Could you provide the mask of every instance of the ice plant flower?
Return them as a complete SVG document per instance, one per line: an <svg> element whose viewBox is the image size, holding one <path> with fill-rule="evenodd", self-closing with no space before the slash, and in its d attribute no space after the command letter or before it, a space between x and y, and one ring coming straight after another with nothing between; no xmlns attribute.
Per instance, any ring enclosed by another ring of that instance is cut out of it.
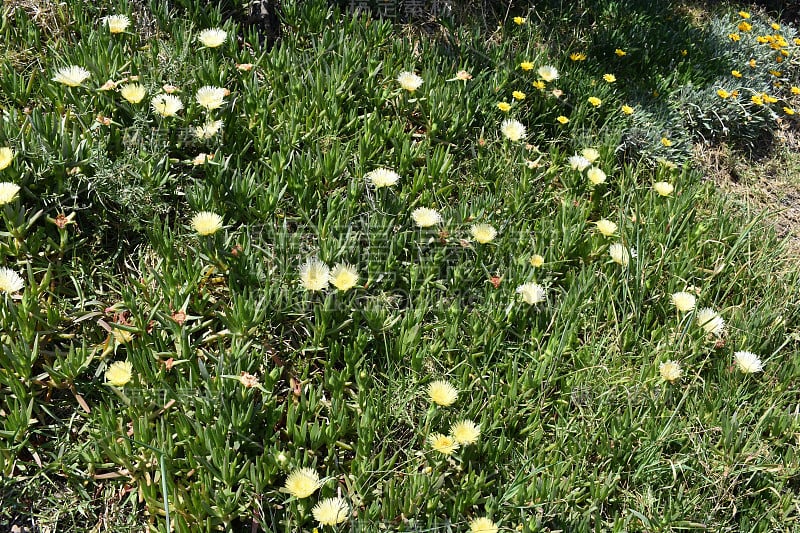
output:
<svg viewBox="0 0 800 533"><path fill-rule="evenodd" d="M736 78L741 78L742 76L741 72L737 70L732 70L731 73L732 76Z"/></svg>
<svg viewBox="0 0 800 533"><path fill-rule="evenodd" d="M597 230L604 236L609 237L614 235L618 228L617 224L612 221L606 219L602 219L595 222Z"/></svg>
<svg viewBox="0 0 800 533"><path fill-rule="evenodd" d="M520 16L516 16L513 18L513 22L518 25L522 25L525 24L526 20L526 18Z"/></svg>
<svg viewBox="0 0 800 533"><path fill-rule="evenodd" d="M718 337L724 336L725 330L725 321L716 311L710 308L703 308L696 314L696 320L699 326L703 328L707 334L712 334Z"/></svg>
<svg viewBox="0 0 800 533"><path fill-rule="evenodd" d="M394 185L399 180L400 176L392 170L384 168L378 168L366 174L365 177L377 188L388 187Z"/></svg>
<svg viewBox="0 0 800 533"><path fill-rule="evenodd" d="M680 378L682 374L682 370L679 363L675 361L670 360L660 363L659 368L659 372L663 380L670 383L675 381Z"/></svg>
<svg viewBox="0 0 800 533"><path fill-rule="evenodd" d="M451 435L459 445L466 445L476 443L480 435L480 426L469 420L461 420L451 426Z"/></svg>
<svg viewBox="0 0 800 533"><path fill-rule="evenodd" d="M544 90L546 86L545 82L541 80L538 80L534 82L533 81L532 86L536 89L542 91Z"/></svg>
<svg viewBox="0 0 800 533"><path fill-rule="evenodd" d="M537 68L537 73L541 80L547 82L551 82L559 78L559 72L555 67L548 65Z"/></svg>
<svg viewBox="0 0 800 533"><path fill-rule="evenodd" d="M470 533L497 533L499 529L497 525L493 521L486 517L481 517L474 519L469 523L470 529Z"/></svg>
<svg viewBox="0 0 800 533"><path fill-rule="evenodd" d="M622 57L628 54L627 53L621 49L617 48L615 51L615 53L618 57Z"/></svg>
<svg viewBox="0 0 800 533"><path fill-rule="evenodd" d="M291 496L300 499L310 496L320 488L322 484L318 474L313 468L301 468L295 470L290 473L285 482L284 488Z"/></svg>
<svg viewBox="0 0 800 533"><path fill-rule="evenodd" d="M9 166L13 160L14 156L14 152L12 148L8 147L0 147L0 170L3 170Z"/></svg>
<svg viewBox="0 0 800 533"><path fill-rule="evenodd" d="M0 206L6 205L11 202L16 198L20 188L19 186L13 183L7 182L2 182L0 185Z"/></svg>
<svg viewBox="0 0 800 533"><path fill-rule="evenodd" d="M602 104L602 100L599 98L592 96L587 99L590 104L594 107L598 107Z"/></svg>
<svg viewBox="0 0 800 533"><path fill-rule="evenodd" d="M131 380L133 368L131 363L127 361L116 361L109 366L105 373L105 380L111 385L121 387L127 384Z"/></svg>
<svg viewBox="0 0 800 533"><path fill-rule="evenodd" d="M22 290L24 286L24 280L14 271L5 267L0 267L0 292L10 294Z"/></svg>
<svg viewBox="0 0 800 533"><path fill-rule="evenodd" d="M472 225L470 230L473 237L478 243L485 244L492 241L496 237L497 233L496 229L492 226L488 224L482 223Z"/></svg>
<svg viewBox="0 0 800 533"><path fill-rule="evenodd" d="M618 264L622 266L628 266L630 259L631 254L628 250L623 244L619 243L613 243L609 248L609 253L613 261Z"/></svg>
<svg viewBox="0 0 800 533"><path fill-rule="evenodd" d="M520 91L513 91L512 96L515 99L519 101L525 99L526 95L524 92Z"/></svg>
<svg viewBox="0 0 800 533"><path fill-rule="evenodd" d="M437 380L430 383L428 387L428 395L430 400L436 404L445 407L452 405L457 400L458 393L457 389L448 382L444 380Z"/></svg>
<svg viewBox="0 0 800 533"><path fill-rule="evenodd" d="M207 211L201 211L194 215L191 220L191 226L198 234L204 236L213 234L220 230L223 226L223 220L221 216L213 212Z"/></svg>
<svg viewBox="0 0 800 533"><path fill-rule="evenodd" d="M587 159L591 163L597 160L600 156L599 152L593 148L586 148L581 151L581 155Z"/></svg>
<svg viewBox="0 0 800 533"><path fill-rule="evenodd" d="M591 167L587 172L587 177L592 184L597 185L604 183L606 181L607 177L604 171L597 167Z"/></svg>
<svg viewBox="0 0 800 533"><path fill-rule="evenodd" d="M569 58L573 61L583 61L587 59L587 55L584 53L579 52L575 52L570 54Z"/></svg>
<svg viewBox="0 0 800 533"><path fill-rule="evenodd" d="M520 64L520 68L525 71L529 71L533 69L535 65L531 62L526 61L521 63Z"/></svg>
<svg viewBox="0 0 800 533"><path fill-rule="evenodd" d="M603 77L604 81L605 81L608 83L613 83L616 81L616 77L612 74L604 74Z"/></svg>
<svg viewBox="0 0 800 533"><path fill-rule="evenodd" d="M502 122L501 129L502 134L508 139L514 142L518 141L525 136L526 130L523 124L516 120L512 119L507 119Z"/></svg>
<svg viewBox="0 0 800 533"><path fill-rule="evenodd" d="M151 106L156 113L163 117L169 117L174 116L183 108L183 104L178 96L167 94L159 94L152 99Z"/></svg>
<svg viewBox="0 0 800 533"><path fill-rule="evenodd" d="M455 74L455 79L461 81L468 81L472 79L472 76L468 71L464 70L460 70Z"/></svg>
<svg viewBox="0 0 800 533"><path fill-rule="evenodd" d="M194 129L195 136L198 138L203 140L211 138L219 132L223 124L222 120L216 120L214 121L208 121L204 124L200 126L196 126Z"/></svg>
<svg viewBox="0 0 800 533"><path fill-rule="evenodd" d="M108 27L110 33L115 34L124 32L130 24L130 19L125 15L113 15L107 16L104 20Z"/></svg>
<svg viewBox="0 0 800 533"><path fill-rule="evenodd" d="M84 81L91 77L91 73L87 70L79 66L73 66L64 67L58 70L51 80L72 87L80 86Z"/></svg>
<svg viewBox="0 0 800 533"><path fill-rule="evenodd" d="M215 48L220 46L227 40L227 32L219 28L212 28L208 29L205 29L200 32L197 38L201 43L204 46L208 48Z"/></svg>
<svg viewBox="0 0 800 533"><path fill-rule="evenodd" d="M147 91L143 85L136 83L128 83L120 87L120 96L128 102L132 104L137 104L141 102L145 96Z"/></svg>
<svg viewBox="0 0 800 533"><path fill-rule="evenodd" d="M538 268L544 265L544 257L538 254L533 254L535 255L532 255L529 261L530 265L535 268Z"/></svg>
<svg viewBox="0 0 800 533"><path fill-rule="evenodd" d="M671 195L674 190L674 186L667 182L657 182L653 184L653 189L661 196L667 197Z"/></svg>
<svg viewBox="0 0 800 533"><path fill-rule="evenodd" d="M663 146L665 147L669 147L673 146L673 142L669 139L666 137L662 137L660 141Z"/></svg>
<svg viewBox="0 0 800 533"><path fill-rule="evenodd" d="M511 109L511 105L509 103L505 102L499 102L497 105L498 109L502 111L503 112L507 112Z"/></svg>
<svg viewBox="0 0 800 533"><path fill-rule="evenodd" d="M329 282L340 291L345 292L355 286L358 280L358 274L354 266L344 263L337 263L329 273Z"/></svg>
<svg viewBox="0 0 800 533"><path fill-rule="evenodd" d="M312 512L314 519L318 521L321 526L334 526L347 520L350 512L350 508L347 502L342 497L333 497L322 500L313 507Z"/></svg>
<svg viewBox="0 0 800 533"><path fill-rule="evenodd" d="M543 286L536 283L530 282L518 286L516 290L517 294L520 294L525 302L530 305L534 305L546 301L546 292Z"/></svg>
<svg viewBox="0 0 800 533"><path fill-rule="evenodd" d="M568 163L572 169L581 172L590 166L591 162L584 156L576 154L568 158Z"/></svg>
<svg viewBox="0 0 800 533"><path fill-rule="evenodd" d="M414 210L411 214L411 216L417 226L424 228L430 227L441 223L442 219L441 215L434 209L423 207L421 207Z"/></svg>
<svg viewBox="0 0 800 533"><path fill-rule="evenodd" d="M560 124L564 125L568 123L569 122L569 118L565 116L561 115L556 118L556 119Z"/></svg>
<svg viewBox="0 0 800 533"><path fill-rule="evenodd" d="M397 81L403 89L409 92L413 93L423 84L424 80L419 76L412 72L406 71L400 73L397 77Z"/></svg>
<svg viewBox="0 0 800 533"><path fill-rule="evenodd" d="M444 455L450 455L459 448L459 444L454 437L443 435L438 433L434 433L429 436L428 440L432 448L436 451Z"/></svg>
<svg viewBox="0 0 800 533"><path fill-rule="evenodd" d="M634 112L634 108L628 105L623 105L621 108L621 110L624 114L629 115L633 114Z"/></svg>
<svg viewBox="0 0 800 533"><path fill-rule="evenodd" d="M204 86L197 90L195 97L197 103L208 110L218 109L225 103L224 99L227 93L226 89L214 86Z"/></svg>
<svg viewBox="0 0 800 533"><path fill-rule="evenodd" d="M759 357L754 353L747 351L737 351L734 355L735 364L741 372L747 374L761 372L763 369L763 365Z"/></svg>
<svg viewBox="0 0 800 533"><path fill-rule="evenodd" d="M316 258L309 258L300 268L300 280L305 289L309 291L320 291L327 288L330 280L330 271L327 265Z"/></svg>
<svg viewBox="0 0 800 533"><path fill-rule="evenodd" d="M683 291L677 292L671 295L671 300L679 312L687 312L695 308L696 302L696 297L692 294L688 292Z"/></svg>

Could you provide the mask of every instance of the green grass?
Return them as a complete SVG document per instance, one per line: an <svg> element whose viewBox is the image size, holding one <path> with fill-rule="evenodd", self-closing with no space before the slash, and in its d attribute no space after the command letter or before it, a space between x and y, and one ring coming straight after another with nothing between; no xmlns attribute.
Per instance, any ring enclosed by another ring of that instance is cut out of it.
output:
<svg viewBox="0 0 800 533"><path fill-rule="evenodd" d="M739 23L738 9L720 10L709 27L692 26L681 10L636 7L635 17L620 21L611 2L586 2L568 10L546 3L521 26L507 19L492 37L475 25L452 26L412 41L388 21L353 18L315 2L283 5L284 36L272 47L216 10L165 12L162 3L88 6L74 1L38 19L11 4L3 13L0 144L17 152L0 179L21 186L18 196L3 207L0 265L21 274L25 289L1 294L0 307L0 525L35 525L38 529L304 531L320 527L311 510L323 498L342 496L351 508L341 529L465 531L473 519L487 515L505 531L795 531L798 527L798 348L797 271L783 269L784 248L763 220L740 217L689 162L690 145L703 136L747 142L790 117L781 108L797 104L797 46L790 39L782 87L774 87L766 69L748 75L731 123L751 117L752 129L696 125L696 118L721 112L716 83L742 60L726 34ZM298 271L308 257L356 266L359 284L349 290L305 291ZM446 456L432 449L428 438L463 418L480 424L480 439ZM669 296L684 289L697 293L697 309L712 307L725 319L726 335L706 335L693 312L677 313ZM298 500L282 489L290 471L312 467L324 480L313 496ZM588 146L597 149L607 182L594 186L567 159ZM174 117L158 117L149 102L169 83L186 106ZM137 105L101 85L137 75L149 94ZM195 91L206 84L229 89L223 107L208 112L194 101ZM427 397L428 384L443 378L460 391L452 407L437 406ZM557 66L562 76L540 92L521 61ZM58 67L85 66L92 76L77 88L50 81ZM225 226L211 235L198 235L190 221L199 210L221 214ZM755 352L764 363L763 373L743 374L733 365L736 351ZM229 38L218 49L198 46L199 30L221 24ZM437 228L417 228L410 214L418 207L435 208L444 220ZM129 361L133 378L123 386L110 386L105 374L114 361ZM125 12L135 20L127 33L111 35L99 18ZM401 175L393 187L374 188L364 175L383 166ZM526 281L545 287L547 300L531 307L515 292ZM521 143L504 139L499 128L506 117L522 121L528 133ZM395 77L408 69L425 80L414 94L399 88ZM659 364L678 360L684 375L672 384L660 378ZM636 252L626 267L611 260L608 248L617 242ZM482 245L470 234L473 223L492 224L498 236ZM201 141L192 132L208 120L222 120L222 132ZM753 107L748 91L771 91L780 100ZM527 93L506 115L496 107L516 89ZM594 224L604 217L619 225L615 236L603 237ZM658 45L650 41L678 20L686 24ZM676 186L672 196L660 197L651 186L661 180ZM754 31L739 44L763 52ZM577 50L589 55L585 63L568 59ZM192 162L201 153L215 155L201 166ZM468 81L453 80L461 68L473 75ZM536 253L545 259L538 269L529 262ZM769 27L754 11L754 28ZM587 96L604 100L595 110Z"/></svg>

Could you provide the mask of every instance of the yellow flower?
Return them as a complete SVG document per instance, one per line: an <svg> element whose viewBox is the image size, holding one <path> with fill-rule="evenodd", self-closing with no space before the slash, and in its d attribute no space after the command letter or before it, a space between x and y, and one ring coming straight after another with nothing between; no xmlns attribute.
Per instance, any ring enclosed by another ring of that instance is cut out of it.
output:
<svg viewBox="0 0 800 533"><path fill-rule="evenodd" d="M130 20L127 16L123 15L113 15L105 17L105 21L109 29L109 32L113 34L120 33L124 32L130 24Z"/></svg>
<svg viewBox="0 0 800 533"><path fill-rule="evenodd" d="M479 517L470 521L470 533L497 533L499 528L496 524L486 517Z"/></svg>
<svg viewBox="0 0 800 533"><path fill-rule="evenodd" d="M14 271L5 267L0 267L0 292L10 294L22 290L24 283L23 279Z"/></svg>
<svg viewBox="0 0 800 533"><path fill-rule="evenodd" d="M451 426L451 435L458 444L463 445L473 444L478 440L480 433L480 426L469 420L462 420L457 422Z"/></svg>
<svg viewBox="0 0 800 533"><path fill-rule="evenodd" d="M736 42L740 41L740 35L736 33L732 33L728 35L728 36L731 41Z"/></svg>
<svg viewBox="0 0 800 533"><path fill-rule="evenodd" d="M13 160L15 154L12 148L8 147L0 147L0 170L3 170L9 166Z"/></svg>
<svg viewBox="0 0 800 533"><path fill-rule="evenodd" d="M737 78L741 78L742 76L741 72L737 70L732 70L731 73L733 77Z"/></svg>
<svg viewBox="0 0 800 533"><path fill-rule="evenodd" d="M683 292L678 292L671 295L671 301L679 311L683 312L687 312L695 308L696 303L696 299L694 295L688 292L681 291Z"/></svg>
<svg viewBox="0 0 800 533"><path fill-rule="evenodd" d="M578 52L577 52L570 54L569 58L573 61L583 61L587 59L587 55L584 53Z"/></svg>
<svg viewBox="0 0 800 533"><path fill-rule="evenodd" d="M546 65L538 68L537 73L540 78L546 82L550 82L555 80L559 78L559 74L557 69L552 66Z"/></svg>
<svg viewBox="0 0 800 533"><path fill-rule="evenodd" d="M794 86L792 86L790 90L791 94L796 95L800 95L800 87Z"/></svg>
<svg viewBox="0 0 800 533"><path fill-rule="evenodd" d="M682 373L681 367L678 362L670 360L663 362L659 365L659 372L663 380L670 383L675 381L681 377Z"/></svg>
<svg viewBox="0 0 800 533"><path fill-rule="evenodd" d="M347 520L350 512L350 508L348 504L343 498L336 497L328 498L321 501L312 509L312 513L315 519L323 526L333 526Z"/></svg>
<svg viewBox="0 0 800 533"><path fill-rule="evenodd" d="M497 105L498 109L502 111L503 112L507 112L511 109L511 105L509 103L505 102L499 102Z"/></svg>
<svg viewBox="0 0 800 533"><path fill-rule="evenodd" d="M284 487L287 492L296 498L300 499L305 498L311 495L322 486L318 473L313 468L302 468L292 471L286 480Z"/></svg>
<svg viewBox="0 0 800 533"><path fill-rule="evenodd" d="M452 405L456 401L458 394L458 390L445 380L437 380L430 383L428 387L428 395L431 401L436 404L445 407Z"/></svg>
<svg viewBox="0 0 800 533"><path fill-rule="evenodd" d="M524 92L518 91L513 91L512 93L512 97L517 100L520 101L524 99L525 99L526 95Z"/></svg>
<svg viewBox="0 0 800 533"><path fill-rule="evenodd" d="M667 182L661 181L653 184L653 189L661 196L667 197L671 195L674 190L674 186Z"/></svg>
<svg viewBox="0 0 800 533"><path fill-rule="evenodd" d="M434 433L429 436L428 440L432 448L436 451L444 455L450 455L459 448L459 443L452 437L443 435L438 433Z"/></svg>
<svg viewBox="0 0 800 533"><path fill-rule="evenodd" d="M320 291L328 287L330 275L330 271L327 265L316 258L309 258L300 268L299 274L301 283L307 291Z"/></svg>
<svg viewBox="0 0 800 533"><path fill-rule="evenodd" d="M743 32L747 32L751 31L752 27L752 25L747 22L743 21L738 25L738 29Z"/></svg>
<svg viewBox="0 0 800 533"><path fill-rule="evenodd" d="M776 77L780 77L782 74L782 72L780 71L774 70L770 70L770 74Z"/></svg>
<svg viewBox="0 0 800 533"><path fill-rule="evenodd" d="M132 104L137 104L141 102L145 96L147 91L143 85L136 83L129 83L124 85L120 89L120 95L127 101Z"/></svg>
<svg viewBox="0 0 800 533"><path fill-rule="evenodd" d="M407 91L412 93L416 91L425 81L419 76L412 72L405 71L400 73L397 77L397 81L403 89Z"/></svg>
<svg viewBox="0 0 800 533"><path fill-rule="evenodd" d="M492 226L488 224L473 224L470 230L473 237L478 243L485 244L490 242L496 237L497 233L496 229Z"/></svg>
<svg viewBox="0 0 800 533"><path fill-rule="evenodd" d="M784 106L786 107L783 107L783 111L788 115L793 115L795 114L795 110L793 108Z"/></svg>
<svg viewBox="0 0 800 533"><path fill-rule="evenodd" d="M775 103L779 100L776 98L771 96L764 93L761 96L764 102L767 103Z"/></svg>
<svg viewBox="0 0 800 533"><path fill-rule="evenodd" d="M559 116L558 116L556 120L561 124L563 125L568 123L570 119L565 116L561 115Z"/></svg>
<svg viewBox="0 0 800 533"><path fill-rule="evenodd" d="M87 79L91 77L91 73L87 70L81 67L72 65L74 66L65 67L58 70L52 80L71 87L76 87L82 84Z"/></svg>
<svg viewBox="0 0 800 533"><path fill-rule="evenodd" d="M163 117L169 117L174 116L183 108L183 104L178 96L167 94L161 94L154 97L151 102L151 106L155 112Z"/></svg>
<svg viewBox="0 0 800 533"><path fill-rule="evenodd" d="M197 90L195 97L197 103L208 110L218 109L225 103L224 99L228 91L226 89L214 86L204 86Z"/></svg>
<svg viewBox="0 0 800 533"><path fill-rule="evenodd" d="M227 40L227 32L218 28L214 28L201 31L197 38L205 47L214 48L221 46Z"/></svg>
<svg viewBox="0 0 800 533"><path fill-rule="evenodd" d="M603 77L604 80L609 83L612 83L616 81L616 77L612 74L604 74Z"/></svg>
<svg viewBox="0 0 800 533"><path fill-rule="evenodd" d="M423 207L421 207L414 210L410 215L418 227L425 228L430 227L435 225L441 223L442 219L441 215L434 209Z"/></svg>
<svg viewBox="0 0 800 533"><path fill-rule="evenodd" d="M730 97L730 93L727 91L723 89L718 89L716 92L721 98L725 99Z"/></svg>
<svg viewBox="0 0 800 533"><path fill-rule="evenodd" d="M533 87L539 90L544 90L545 88L545 82L540 80L538 80L532 83Z"/></svg>
<svg viewBox="0 0 800 533"><path fill-rule="evenodd" d="M748 65L752 68L756 68L757 64L756 60L754 59L750 59L748 63Z"/></svg>
<svg viewBox="0 0 800 533"><path fill-rule="evenodd" d="M614 235L618 228L617 224L612 221L605 219L601 219L595 223L597 230L604 236L609 237Z"/></svg>
<svg viewBox="0 0 800 533"><path fill-rule="evenodd" d="M525 71L529 71L533 69L534 67L534 63L525 61L520 64L520 68Z"/></svg>
<svg viewBox="0 0 800 533"><path fill-rule="evenodd" d="M747 12L745 11L741 11L738 13L742 18L747 19L749 19L751 15Z"/></svg>
<svg viewBox="0 0 800 533"><path fill-rule="evenodd" d="M127 361L118 361L111 364L105 372L105 380L111 385L121 387L127 384L131 380L133 368L131 363Z"/></svg>
<svg viewBox="0 0 800 533"><path fill-rule="evenodd" d="M223 220L221 216L215 213L207 211L202 211L195 214L191 220L191 224L194 230L200 235L211 235L220 230L223 226Z"/></svg>
<svg viewBox="0 0 800 533"><path fill-rule="evenodd" d="M19 186L13 183L6 182L2 182L0 185L0 206L6 205L11 202L16 198L20 188Z"/></svg>
<svg viewBox="0 0 800 533"><path fill-rule="evenodd" d="M597 185L601 184L605 182L607 177L604 171L597 167L591 167L587 172L587 177L592 184Z"/></svg>
<svg viewBox="0 0 800 533"><path fill-rule="evenodd" d="M396 184L400 177L397 173L392 170L384 168L378 168L366 174L365 177L377 188L388 187Z"/></svg>
<svg viewBox="0 0 800 533"><path fill-rule="evenodd" d="M673 142L669 139L666 137L662 137L660 141L662 145L666 147L670 147L673 146Z"/></svg>
<svg viewBox="0 0 800 533"><path fill-rule="evenodd" d="M544 257L540 255L536 254L534 254L530 259L530 265L535 268L541 267L544 263Z"/></svg>
<svg viewBox="0 0 800 533"><path fill-rule="evenodd" d="M329 273L329 282L333 285L340 291L345 292L355 286L358 280L358 275L355 267L346 263L337 263Z"/></svg>
<svg viewBox="0 0 800 533"><path fill-rule="evenodd" d="M688 54L688 50L684 49L680 51L682 56L687 56Z"/></svg>
<svg viewBox="0 0 800 533"><path fill-rule="evenodd" d="M624 51L618 48L615 50L615 54L620 57L627 55L627 52Z"/></svg>
<svg viewBox="0 0 800 533"><path fill-rule="evenodd" d="M758 106L762 106L764 103L764 101L762 97L758 95L752 95L751 98L752 103Z"/></svg>
<svg viewBox="0 0 800 533"><path fill-rule="evenodd" d="M776 31L780 30L781 28L780 24L776 23L772 23L771 26L772 29Z"/></svg>
<svg viewBox="0 0 800 533"><path fill-rule="evenodd" d="M581 151L581 155L587 159L590 163L594 163L600 156L600 154L595 148L586 148Z"/></svg>
<svg viewBox="0 0 800 533"><path fill-rule="evenodd" d="M593 106L595 107L599 107L601 105L602 101L601 99L593 96L592 96L588 98L588 102Z"/></svg>
<svg viewBox="0 0 800 533"><path fill-rule="evenodd" d="M522 25L526 22L526 18L519 16L517 16L513 18L513 22L518 25Z"/></svg>
<svg viewBox="0 0 800 533"><path fill-rule="evenodd" d="M634 112L634 108L628 105L622 105L621 110L624 114L629 115L633 114Z"/></svg>

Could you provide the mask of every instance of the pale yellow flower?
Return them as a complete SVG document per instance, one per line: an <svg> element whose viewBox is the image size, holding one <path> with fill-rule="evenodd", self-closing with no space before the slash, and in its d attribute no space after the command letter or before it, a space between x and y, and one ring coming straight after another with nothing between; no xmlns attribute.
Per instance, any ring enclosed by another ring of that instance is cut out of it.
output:
<svg viewBox="0 0 800 533"><path fill-rule="evenodd" d="M183 108L183 104L178 96L170 94L159 94L152 99L151 104L154 111L155 112L163 117L169 117L174 116Z"/></svg>
<svg viewBox="0 0 800 533"><path fill-rule="evenodd" d="M451 436L447 436L437 433L435 433L430 435L428 439L431 446L434 450L444 455L450 455L459 448L459 443Z"/></svg>
<svg viewBox="0 0 800 533"><path fill-rule="evenodd" d="M226 89L214 86L204 86L197 90L195 97L197 103L208 110L218 109L225 103L224 99L227 93Z"/></svg>
<svg viewBox="0 0 800 533"><path fill-rule="evenodd" d="M669 360L664 362L660 363L659 368L659 372L663 380L669 382L673 382L680 378L682 374L682 370L679 363L676 361Z"/></svg>
<svg viewBox="0 0 800 533"><path fill-rule="evenodd" d="M612 74L605 74L604 73L603 78L607 83L613 83L616 81L616 77Z"/></svg>
<svg viewBox="0 0 800 533"><path fill-rule="evenodd" d="M497 533L499 529L497 525L493 521L486 517L480 517L470 521L470 533Z"/></svg>
<svg viewBox="0 0 800 533"><path fill-rule="evenodd" d="M526 135L526 130L523 124L516 120L512 119L505 119L501 125L501 132L506 138L514 142L518 141Z"/></svg>
<svg viewBox="0 0 800 533"><path fill-rule="evenodd" d="M91 73L87 70L79 66L73 66L64 67L58 70L52 80L71 87L76 87L82 84L86 80L91 77Z"/></svg>
<svg viewBox="0 0 800 533"><path fill-rule="evenodd" d="M469 420L461 420L451 426L451 435L458 444L463 445L473 444L477 441L480 435L480 426Z"/></svg>
<svg viewBox="0 0 800 533"><path fill-rule="evenodd" d="M511 105L509 103L505 102L499 102L497 105L498 109L502 111L503 112L507 112L511 109Z"/></svg>
<svg viewBox="0 0 800 533"><path fill-rule="evenodd" d="M497 233L496 229L492 226L488 224L481 223L472 225L470 230L473 237L478 243L485 244L492 241L496 237Z"/></svg>
<svg viewBox="0 0 800 533"><path fill-rule="evenodd" d="M350 512L350 508L348 504L343 498L336 497L328 498L321 501L312 509L312 513L315 519L323 526L334 526L347 520Z"/></svg>
<svg viewBox="0 0 800 533"><path fill-rule="evenodd" d="M657 182L653 184L653 189L661 196L667 197L671 195L674 190L674 186L667 182Z"/></svg>
<svg viewBox="0 0 800 533"><path fill-rule="evenodd" d="M594 163L600 156L599 152L593 148L586 148L582 150L581 155L587 159L590 163Z"/></svg>
<svg viewBox="0 0 800 533"><path fill-rule="evenodd" d="M735 363L741 372L746 373L755 373L763 371L763 365L759 357L754 353L747 351L737 351L734 355Z"/></svg>
<svg viewBox="0 0 800 533"><path fill-rule="evenodd" d="M572 169L581 172L590 166L591 162L585 157L581 155L576 154L568 158L568 163Z"/></svg>
<svg viewBox="0 0 800 533"><path fill-rule="evenodd" d="M430 383L428 387L428 396L432 402L445 407L452 405L456 401L458 394L458 390L445 380L437 380Z"/></svg>
<svg viewBox="0 0 800 533"><path fill-rule="evenodd" d="M116 361L109 366L105 373L105 380L111 385L121 387L127 384L131 380L133 368L131 363L127 361Z"/></svg>
<svg viewBox="0 0 800 533"><path fill-rule="evenodd" d="M327 288L330 280L330 271L327 265L315 258L309 258L300 268L300 279L302 284L306 290L313 291L320 291Z"/></svg>
<svg viewBox="0 0 800 533"><path fill-rule="evenodd" d="M340 291L345 292L355 286L358 281L358 274L354 266L344 263L337 263L329 273L329 282L333 285Z"/></svg>
<svg viewBox="0 0 800 533"><path fill-rule="evenodd" d="M20 188L19 186L13 183L6 182L2 182L0 185L0 207L11 202L16 198Z"/></svg>
<svg viewBox="0 0 800 533"><path fill-rule="evenodd" d="M716 311L710 308L703 308L696 314L696 320L699 326L703 328L707 334L712 334L718 337L725 335L725 321Z"/></svg>
<svg viewBox="0 0 800 533"><path fill-rule="evenodd" d="M543 266L544 262L545 262L544 257L538 254L535 254L530 258L529 262L532 267L537 268Z"/></svg>
<svg viewBox="0 0 800 533"><path fill-rule="evenodd" d="M671 301L679 311L683 312L687 312L695 308L696 302L696 297L692 294L688 292L680 291L682 292L677 292L671 295Z"/></svg>
<svg viewBox="0 0 800 533"><path fill-rule="evenodd" d="M405 71L398 74L397 80L401 87L407 91L412 93L416 91L425 81L419 76L412 72Z"/></svg>
<svg viewBox="0 0 800 533"><path fill-rule="evenodd" d="M534 305L546 301L546 290L540 285L534 282L530 282L518 286L516 290L517 294L520 294L525 302L530 305Z"/></svg>
<svg viewBox="0 0 800 533"><path fill-rule="evenodd" d="M221 46L227 40L227 32L218 28L214 28L201 31L197 38L205 47L214 48Z"/></svg>
<svg viewBox="0 0 800 533"><path fill-rule="evenodd" d="M6 267L0 267L0 292L10 294L22 290L24 286L24 281L18 273Z"/></svg>
<svg viewBox="0 0 800 533"><path fill-rule="evenodd" d="M109 29L109 33L115 34L124 32L130 24L130 19L125 15L113 15L105 17L105 21Z"/></svg>
<svg viewBox="0 0 800 533"><path fill-rule="evenodd" d="M377 188L388 187L394 185L399 180L400 176L392 170L384 168L378 168L366 174L365 177Z"/></svg>
<svg viewBox="0 0 800 533"><path fill-rule="evenodd" d="M223 124L222 120L216 120L214 121L209 121L202 125L194 127L194 132L196 137L203 140L211 138L219 132Z"/></svg>
<svg viewBox="0 0 800 533"><path fill-rule="evenodd" d="M132 104L137 104L141 102L145 96L147 91L143 85L136 83L128 83L120 87L120 95L127 101Z"/></svg>
<svg viewBox="0 0 800 533"><path fill-rule="evenodd" d="M547 65L540 67L537 71L538 76L543 80L547 82L553 81L559 78L559 73L557 69L552 66Z"/></svg>
<svg viewBox="0 0 800 533"><path fill-rule="evenodd" d="M284 487L287 492L296 498L300 499L308 497L318 490L322 485L318 474L313 468L301 468L293 470L286 479Z"/></svg>
<svg viewBox="0 0 800 533"><path fill-rule="evenodd" d="M597 167L591 167L587 172L587 177L592 184L597 185L604 183L606 181L607 177L604 171Z"/></svg>
<svg viewBox="0 0 800 533"><path fill-rule="evenodd" d="M609 248L609 253L613 261L623 266L627 266L629 263L631 254L627 248L623 244L619 243L613 243Z"/></svg>
<svg viewBox="0 0 800 533"><path fill-rule="evenodd" d="M424 228L430 227L441 223L442 219L441 215L434 209L423 207L421 207L414 210L411 214L411 216L417 226Z"/></svg>
<svg viewBox="0 0 800 533"><path fill-rule="evenodd" d="M9 166L13 160L15 154L12 148L8 147L0 147L0 170L3 170Z"/></svg>
<svg viewBox="0 0 800 533"><path fill-rule="evenodd" d="M602 219L595 222L597 230L604 236L609 237L614 235L618 228L617 224L612 221L606 219Z"/></svg>
<svg viewBox="0 0 800 533"><path fill-rule="evenodd" d="M207 211L201 211L194 215L191 220L191 224L194 230L201 236L211 235L223 228L223 220L221 216L215 213Z"/></svg>

